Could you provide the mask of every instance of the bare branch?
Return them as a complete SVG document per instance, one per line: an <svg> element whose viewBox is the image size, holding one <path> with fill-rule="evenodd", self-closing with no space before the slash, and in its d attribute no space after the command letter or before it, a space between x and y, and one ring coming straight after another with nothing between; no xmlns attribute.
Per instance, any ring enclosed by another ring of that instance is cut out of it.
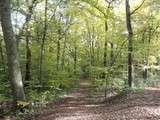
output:
<svg viewBox="0 0 160 120"><path fill-rule="evenodd" d="M15 9L17 8L12 8L13 11L18 12L23 15L26 16L27 16L26 10L25 12L22 8Z"/></svg>
<svg viewBox="0 0 160 120"><path fill-rule="evenodd" d="M52 15L51 16L49 20L50 21L54 18L55 19L56 14L55 16L58 6L61 4L62 0L59 0L54 9L52 13L54 14Z"/></svg>
<svg viewBox="0 0 160 120"><path fill-rule="evenodd" d="M135 13L135 12L141 8L146 0L143 0L141 4L136 8L134 9L136 10L134 10L130 13L131 15Z"/></svg>

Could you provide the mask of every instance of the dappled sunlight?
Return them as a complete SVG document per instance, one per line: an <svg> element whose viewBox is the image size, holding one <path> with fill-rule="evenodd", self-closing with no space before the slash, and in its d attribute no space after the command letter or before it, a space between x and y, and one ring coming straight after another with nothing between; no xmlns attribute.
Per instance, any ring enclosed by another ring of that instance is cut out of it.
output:
<svg viewBox="0 0 160 120"><path fill-rule="evenodd" d="M147 106L143 108L147 111L148 114L155 115L156 117L156 115L160 116L160 105L158 106Z"/></svg>
<svg viewBox="0 0 160 120"><path fill-rule="evenodd" d="M85 106L83 107L100 107L105 105L103 104L92 104L88 105L84 105L81 107Z"/></svg>
<svg viewBox="0 0 160 120"><path fill-rule="evenodd" d="M146 87L145 89L147 90L160 92L160 88L153 87L155 88L151 87Z"/></svg>

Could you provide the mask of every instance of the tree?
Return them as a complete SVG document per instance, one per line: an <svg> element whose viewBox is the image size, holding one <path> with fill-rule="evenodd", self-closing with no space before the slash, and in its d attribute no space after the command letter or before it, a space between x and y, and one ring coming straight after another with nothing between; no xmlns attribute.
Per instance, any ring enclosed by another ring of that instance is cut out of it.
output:
<svg viewBox="0 0 160 120"><path fill-rule="evenodd" d="M132 59L133 44L133 32L131 20L131 15L133 15L136 11L137 13L137 9L138 11L142 6L144 4L145 0L143 0L141 4L131 12L130 7L130 1L128 0L125 1L126 9L126 23L128 35L128 83L129 87L132 87L132 78L133 80L132 75L132 65L133 59L132 61L133 57Z"/></svg>
<svg viewBox="0 0 160 120"><path fill-rule="evenodd" d="M47 14L48 4L48 0L45 0L45 13L44 18L45 16L44 21L44 29L42 39L41 45L40 56L40 64L39 68L40 66L39 71L39 81L42 86L43 84L42 79L43 81L42 74L43 70L42 72L43 68L43 64L44 58L44 51L45 47L44 49L45 45L45 41L47 33Z"/></svg>
<svg viewBox="0 0 160 120"><path fill-rule="evenodd" d="M130 88L132 85L132 47L133 33L131 22L131 14L130 9L129 0L126 0L126 22L128 34L128 84Z"/></svg>
<svg viewBox="0 0 160 120"><path fill-rule="evenodd" d="M28 13L26 17L26 23L25 21L26 29L25 27L26 36L25 34L26 40L26 69L25 78L25 82L29 82L31 79L31 68L32 62L31 58L32 60L31 47L31 43L30 39L31 39L30 35L29 26L29 22L31 19L33 12L33 10L36 0L33 0L31 5L29 5L29 1L26 1L26 2L28 9Z"/></svg>
<svg viewBox="0 0 160 120"><path fill-rule="evenodd" d="M104 65L106 68L107 64L107 42L108 42L107 38L108 24L106 19L105 24L105 37L104 50Z"/></svg>
<svg viewBox="0 0 160 120"><path fill-rule="evenodd" d="M6 47L8 63L8 67L9 75L12 85L13 95L15 101L20 100L24 100L25 98L25 96L23 86L22 77L20 67L19 58L17 49L16 38L15 38L12 26L11 19L11 15L10 0L0 0L0 8L1 22L3 34Z"/></svg>

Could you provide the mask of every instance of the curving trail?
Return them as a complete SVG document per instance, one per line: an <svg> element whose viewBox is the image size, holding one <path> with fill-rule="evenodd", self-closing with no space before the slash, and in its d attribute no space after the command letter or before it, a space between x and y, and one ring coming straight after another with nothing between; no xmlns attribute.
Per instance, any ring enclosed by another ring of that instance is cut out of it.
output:
<svg viewBox="0 0 160 120"><path fill-rule="evenodd" d="M66 96L58 102L50 104L48 106L44 111L37 115L36 115L34 119L39 120L160 120L160 89L156 89L150 88L146 89L144 92L138 93L133 93L126 96L120 97L115 98L109 102L101 102L102 97L96 95L93 88L88 81L83 80L80 85L80 87L76 89L70 94Z"/></svg>

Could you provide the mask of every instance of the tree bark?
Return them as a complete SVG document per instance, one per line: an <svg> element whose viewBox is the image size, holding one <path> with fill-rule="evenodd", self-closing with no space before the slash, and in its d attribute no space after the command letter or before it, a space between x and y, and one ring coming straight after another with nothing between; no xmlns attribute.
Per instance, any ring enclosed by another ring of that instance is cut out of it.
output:
<svg viewBox="0 0 160 120"><path fill-rule="evenodd" d="M6 47L7 55L8 65L9 75L12 85L13 97L15 101L20 100L24 100L25 98L24 89L23 87L22 76L20 68L19 58L17 49L17 45L15 36L13 32L13 29L11 21L11 13L10 0L0 0L0 4L1 20L2 29L5 43Z"/></svg>
<svg viewBox="0 0 160 120"><path fill-rule="evenodd" d="M133 36L133 32L131 22L131 16L130 7L129 0L126 0L126 22L128 34L128 83L129 87L132 87L132 46Z"/></svg>

